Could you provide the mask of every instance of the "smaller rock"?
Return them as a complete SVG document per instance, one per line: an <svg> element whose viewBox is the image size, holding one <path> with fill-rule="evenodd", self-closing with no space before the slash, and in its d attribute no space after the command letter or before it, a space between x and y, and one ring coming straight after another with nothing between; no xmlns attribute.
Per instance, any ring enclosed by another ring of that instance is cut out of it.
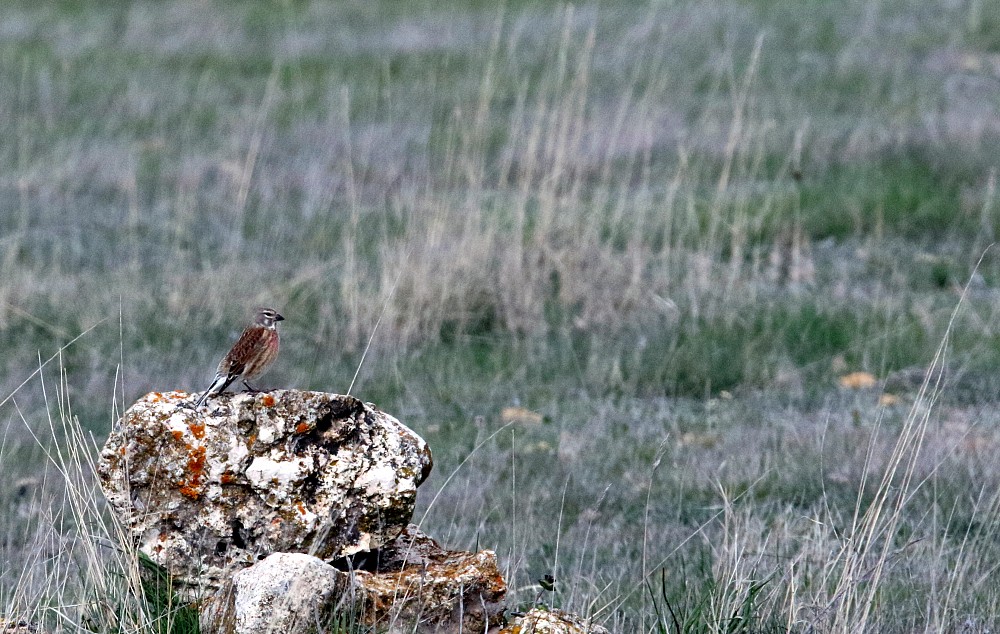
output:
<svg viewBox="0 0 1000 634"><path fill-rule="evenodd" d="M38 634L41 630L37 624L21 619L11 619L0 617L0 634Z"/></svg>
<svg viewBox="0 0 1000 634"><path fill-rule="evenodd" d="M571 613L556 609L547 610L535 607L523 615L514 619L511 624L499 632L499 634L609 634L608 630L602 626L594 624L588 620Z"/></svg>
<svg viewBox="0 0 1000 634"><path fill-rule="evenodd" d="M306 632L325 617L324 611L329 611L330 598L336 593L339 572L318 558L300 553L276 553L234 575L228 587L219 595L203 604L201 610L201 631L206 632L261 633L270 631L285 633Z"/></svg>
<svg viewBox="0 0 1000 634"><path fill-rule="evenodd" d="M354 570L350 574L356 604L363 606L362 621L370 625L396 627L400 624L408 626L400 632L483 632L502 622L505 609L506 584L498 568L494 551L486 550L477 553L447 551L411 523L397 539L379 552L373 570ZM414 631L411 624L419 624ZM371 565L370 556L365 563Z"/></svg>

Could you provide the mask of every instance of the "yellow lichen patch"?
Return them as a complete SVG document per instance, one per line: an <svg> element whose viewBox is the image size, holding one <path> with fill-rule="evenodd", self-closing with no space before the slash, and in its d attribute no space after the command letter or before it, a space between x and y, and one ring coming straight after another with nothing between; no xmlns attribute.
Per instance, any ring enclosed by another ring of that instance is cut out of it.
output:
<svg viewBox="0 0 1000 634"><path fill-rule="evenodd" d="M512 423L526 425L537 425L543 423L543 415L523 407L506 407L501 410L501 420L505 423Z"/></svg>
<svg viewBox="0 0 1000 634"><path fill-rule="evenodd" d="M887 407L897 405L900 401L900 397L893 394L885 393L880 396L879 401L879 405Z"/></svg>
<svg viewBox="0 0 1000 634"><path fill-rule="evenodd" d="M839 385L844 388L851 389L864 389L874 387L877 381L874 375L864 372L854 372L841 376L838 381Z"/></svg>
<svg viewBox="0 0 1000 634"><path fill-rule="evenodd" d="M692 446L707 449L715 448L721 440L721 436L716 433L706 432L708 433L688 432L684 432L678 439L678 446Z"/></svg>

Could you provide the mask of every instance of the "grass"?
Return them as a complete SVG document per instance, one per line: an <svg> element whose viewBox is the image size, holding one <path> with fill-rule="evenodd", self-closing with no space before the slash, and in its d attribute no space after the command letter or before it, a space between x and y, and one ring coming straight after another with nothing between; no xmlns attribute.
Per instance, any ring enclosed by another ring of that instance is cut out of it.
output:
<svg viewBox="0 0 1000 634"><path fill-rule="evenodd" d="M499 550L517 606L531 605L543 574L557 578L544 602L592 615L617 631L985 631L996 628L994 450L997 252L995 43L991 3L946 4L758 1L557 5L545 3L231 3L174 2L6 3L0 11L0 155L0 455L4 477L21 484L2 494L0 612L76 627L104 595L98 629L157 628L147 613L136 564L107 518L87 465L122 408L150 389L204 389L216 362L255 304L275 304L285 315L282 356L266 383L345 392L372 339L353 393L397 415L429 440L437 463L418 514L426 531L450 546ZM878 406L878 390L839 389L838 376L857 369L883 379L901 404ZM920 386L947 332L942 385ZM542 423L503 417L512 404L540 412Z"/></svg>

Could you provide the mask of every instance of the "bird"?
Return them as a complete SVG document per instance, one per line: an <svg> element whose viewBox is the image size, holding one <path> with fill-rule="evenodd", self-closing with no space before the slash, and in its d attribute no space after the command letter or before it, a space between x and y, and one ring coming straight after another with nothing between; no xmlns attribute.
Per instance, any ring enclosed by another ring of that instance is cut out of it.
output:
<svg viewBox="0 0 1000 634"><path fill-rule="evenodd" d="M251 391L256 391L247 381L261 375L277 356L279 349L279 335L277 329L277 322L285 320L283 316L271 308L259 308L253 323L247 326L236 342L218 365L215 378L209 387L196 402L195 408L200 407L209 395L221 393L238 378L242 378L244 385Z"/></svg>

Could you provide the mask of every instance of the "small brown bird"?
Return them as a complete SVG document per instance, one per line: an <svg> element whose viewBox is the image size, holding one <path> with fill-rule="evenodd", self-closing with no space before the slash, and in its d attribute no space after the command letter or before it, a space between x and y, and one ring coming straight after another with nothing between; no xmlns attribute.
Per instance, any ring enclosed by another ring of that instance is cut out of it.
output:
<svg viewBox="0 0 1000 634"><path fill-rule="evenodd" d="M279 350L279 336L276 323L285 319L271 308L259 308L254 322L246 328L233 346L218 365L215 379L194 405L197 409L208 396L221 393L238 378L242 378L244 384L249 390L255 391L246 381L260 375L275 359Z"/></svg>

